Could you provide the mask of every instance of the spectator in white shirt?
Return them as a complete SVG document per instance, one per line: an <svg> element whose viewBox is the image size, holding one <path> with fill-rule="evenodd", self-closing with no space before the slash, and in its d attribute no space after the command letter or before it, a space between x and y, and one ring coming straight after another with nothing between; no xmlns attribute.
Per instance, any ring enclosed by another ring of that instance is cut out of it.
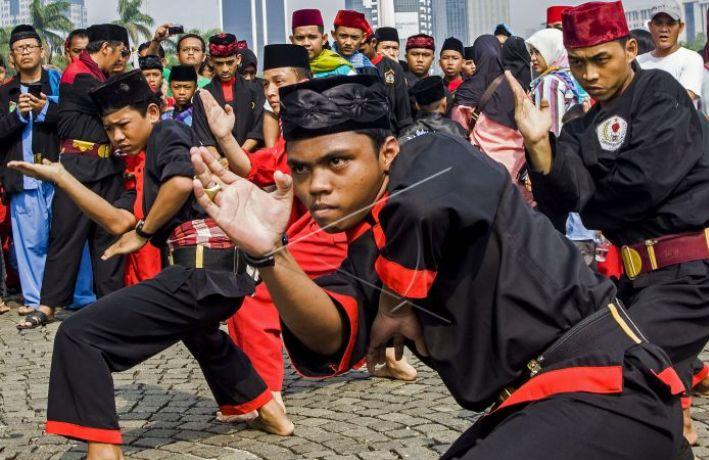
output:
<svg viewBox="0 0 709 460"><path fill-rule="evenodd" d="M643 69L661 69L673 75L685 88L692 99L697 101L702 93L702 85L704 74L704 64L700 55L694 51L681 47L678 40L685 27L681 17L681 9L679 3L675 0L661 0L659 5L654 7L652 13L653 15L649 25L655 46L655 50L639 56L637 61Z"/></svg>

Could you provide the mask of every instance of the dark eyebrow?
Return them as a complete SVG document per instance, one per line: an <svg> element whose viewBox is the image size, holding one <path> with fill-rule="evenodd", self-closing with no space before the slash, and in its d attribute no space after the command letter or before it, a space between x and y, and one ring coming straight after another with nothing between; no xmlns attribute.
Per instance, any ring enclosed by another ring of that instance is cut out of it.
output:
<svg viewBox="0 0 709 460"><path fill-rule="evenodd" d="M325 164L329 162L335 158L347 157L351 157L354 155L352 153L346 150L341 149L331 151L319 158L314 162L301 161L293 159L289 159L287 163L291 169L295 168L296 166L301 167L305 166L306 167L311 166L314 164Z"/></svg>

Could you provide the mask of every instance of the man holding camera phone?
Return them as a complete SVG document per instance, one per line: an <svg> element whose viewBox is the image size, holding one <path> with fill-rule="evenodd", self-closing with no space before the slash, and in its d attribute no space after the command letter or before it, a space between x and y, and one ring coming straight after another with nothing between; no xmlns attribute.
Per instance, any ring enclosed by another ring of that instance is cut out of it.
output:
<svg viewBox="0 0 709 460"><path fill-rule="evenodd" d="M39 307L40 293L49 240L49 225L54 188L53 184L28 177L5 167L9 161L41 162L45 158L54 162L58 160L59 142L56 130L60 73L54 70L47 71L42 68L43 47L39 36L34 28L28 25L19 25L13 29L9 42L11 59L18 73L5 85L0 88L0 153L3 159L1 177L4 188L4 202L9 200L12 225L12 230L22 291L26 306L21 308L21 314L31 314Z"/></svg>

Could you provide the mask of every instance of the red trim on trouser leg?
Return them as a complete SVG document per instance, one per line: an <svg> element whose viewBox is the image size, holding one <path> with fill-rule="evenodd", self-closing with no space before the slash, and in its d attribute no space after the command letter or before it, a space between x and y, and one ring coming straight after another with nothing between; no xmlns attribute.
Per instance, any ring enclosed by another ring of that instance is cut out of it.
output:
<svg viewBox="0 0 709 460"><path fill-rule="evenodd" d="M680 398L682 409L687 410L685 409L689 409L692 405L692 398L687 396L688 397L684 397Z"/></svg>
<svg viewBox="0 0 709 460"><path fill-rule="evenodd" d="M599 394L614 394L621 393L623 389L623 370L621 366L585 367L581 366L548 371L537 375L525 383L500 405L496 410L513 405L545 399L556 394L581 392Z"/></svg>
<svg viewBox="0 0 709 460"><path fill-rule="evenodd" d="M702 382L705 378L709 377L709 368L705 363L703 367L700 371L693 375L691 385L692 388L694 388Z"/></svg>
<svg viewBox="0 0 709 460"><path fill-rule="evenodd" d="M59 435L71 438L83 440L89 442L93 442L111 444L123 444L122 437L120 430L103 429L87 427L65 422L53 421L46 421L45 433Z"/></svg>
<svg viewBox="0 0 709 460"><path fill-rule="evenodd" d="M220 405L219 408L223 415L240 415L247 414L262 407L270 401L273 397L271 391L267 389L261 394L252 400L246 403L238 405Z"/></svg>
<svg viewBox="0 0 709 460"><path fill-rule="evenodd" d="M666 385L668 386L672 395L677 395L681 394L685 391L685 387L681 380L674 369L671 367L666 368L658 374L653 371L656 377Z"/></svg>

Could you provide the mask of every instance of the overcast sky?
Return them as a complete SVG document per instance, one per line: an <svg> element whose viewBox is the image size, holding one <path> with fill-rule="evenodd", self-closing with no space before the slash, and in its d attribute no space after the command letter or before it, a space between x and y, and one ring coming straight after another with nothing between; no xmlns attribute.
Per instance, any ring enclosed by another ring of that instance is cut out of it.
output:
<svg viewBox="0 0 709 460"><path fill-rule="evenodd" d="M205 30L217 27L219 21L218 10L219 0L143 0L149 14L155 19L157 24L172 22L184 25L186 29L196 28ZM510 0L511 12L510 25L517 34L524 36L538 29L545 20L545 12L547 7L554 4L577 5L584 2L581 0ZM283 0L287 2L288 18L293 10L301 8L318 8L322 10L324 18L326 24L331 24L337 11L344 7L345 0ZM109 22L115 19L118 0L86 0L88 19L88 24L105 22ZM625 0L626 5L650 2L654 0ZM432 0L436 2L442 2L447 0Z"/></svg>

